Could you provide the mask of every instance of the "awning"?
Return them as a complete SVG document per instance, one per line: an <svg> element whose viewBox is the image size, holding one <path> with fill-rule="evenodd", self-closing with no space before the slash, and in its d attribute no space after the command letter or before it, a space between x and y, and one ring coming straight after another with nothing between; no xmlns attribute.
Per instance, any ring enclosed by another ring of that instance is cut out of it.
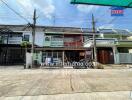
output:
<svg viewBox="0 0 132 100"><path fill-rule="evenodd" d="M132 0L71 0L71 3L74 4L83 4L96 5L109 6L117 6L129 8L132 8Z"/></svg>

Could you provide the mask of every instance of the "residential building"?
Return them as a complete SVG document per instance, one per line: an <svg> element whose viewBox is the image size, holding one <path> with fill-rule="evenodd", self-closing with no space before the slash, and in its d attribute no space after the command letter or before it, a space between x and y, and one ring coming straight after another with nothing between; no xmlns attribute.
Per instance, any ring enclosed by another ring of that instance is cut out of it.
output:
<svg viewBox="0 0 132 100"><path fill-rule="evenodd" d="M92 33L92 29L88 28L84 28L64 27L59 27L41 26L37 26L36 28L35 41L35 47L34 60L41 64L47 65L47 64L51 63L58 66L63 66L67 63L77 62L81 60L82 59L89 57L89 58L94 59L93 46L93 34L95 34L96 40L97 56L98 62L102 63L103 64L117 64L132 63L132 34L128 30L110 29L98 29L97 28L96 33ZM25 52L24 47L21 46L22 41L27 41L31 44L32 40L32 30L31 28L26 26L27 25L0 25L0 65L4 65L6 64L10 65L19 64L24 64L25 62ZM31 50L31 45L28 45L28 50Z"/></svg>
<svg viewBox="0 0 132 100"><path fill-rule="evenodd" d="M105 64L129 64L127 63L131 64L132 62L132 57L131 59L132 55L131 53L132 45L132 32L128 31L129 30L113 29L99 29L99 31L100 35L96 38L97 52L98 62ZM90 40L86 42L88 43L86 44L92 44L92 40Z"/></svg>
<svg viewBox="0 0 132 100"><path fill-rule="evenodd" d="M78 61L85 58L85 53L86 51L90 51L93 49L84 47L85 38L83 35L83 29L79 28L63 27L52 27L38 26L36 27L35 42L35 49L34 60L37 60L38 63L46 63L47 59L48 61L52 59L52 62L58 66L59 63L62 67L64 64L64 63L69 62ZM0 64L10 64L8 65L17 64L23 64L25 60L25 53L24 49L21 45L22 41L29 41L31 44L32 40L32 32L31 28L27 27L23 25L2 25L1 24L0 29L3 29L1 32L1 41L5 41L6 42L1 42L0 53L0 57L1 59ZM85 32L90 33L91 30L89 29L85 30ZM7 32L3 31L6 29L7 31L11 31L12 32ZM29 46L28 49L29 51L31 48L31 46Z"/></svg>

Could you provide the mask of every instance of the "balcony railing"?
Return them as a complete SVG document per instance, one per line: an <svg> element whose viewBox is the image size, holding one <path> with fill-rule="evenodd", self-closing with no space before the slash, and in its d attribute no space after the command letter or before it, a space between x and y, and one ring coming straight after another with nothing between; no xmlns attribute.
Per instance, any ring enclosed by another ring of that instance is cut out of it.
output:
<svg viewBox="0 0 132 100"><path fill-rule="evenodd" d="M99 46L111 46L115 45L115 40L117 39L107 39L97 38L96 41L96 45ZM93 39L91 38L86 40L85 39L84 46L85 47L92 47L93 45Z"/></svg>
<svg viewBox="0 0 132 100"><path fill-rule="evenodd" d="M66 47L71 48L72 47L76 48L83 47L83 42L79 41L74 42L70 42L58 41L51 41L48 43L46 43L45 42L44 46L49 47ZM47 45L45 45L45 44L49 44Z"/></svg>
<svg viewBox="0 0 132 100"><path fill-rule="evenodd" d="M49 46L54 47L63 47L64 46L64 42L62 41L51 41L51 45Z"/></svg>
<svg viewBox="0 0 132 100"><path fill-rule="evenodd" d="M82 47L83 45L84 44L80 41L75 41L77 42L64 42L64 47Z"/></svg>

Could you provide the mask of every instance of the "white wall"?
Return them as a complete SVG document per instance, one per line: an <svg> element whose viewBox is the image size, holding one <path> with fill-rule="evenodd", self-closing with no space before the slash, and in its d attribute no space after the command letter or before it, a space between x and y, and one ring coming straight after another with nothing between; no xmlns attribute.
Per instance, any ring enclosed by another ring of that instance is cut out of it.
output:
<svg viewBox="0 0 132 100"><path fill-rule="evenodd" d="M129 49L129 53L132 53L132 49Z"/></svg>
<svg viewBox="0 0 132 100"><path fill-rule="evenodd" d="M132 40L132 36L126 38L129 40Z"/></svg>
<svg viewBox="0 0 132 100"><path fill-rule="evenodd" d="M35 39L35 44L40 45L38 46L43 46L44 40L44 32L36 32Z"/></svg>
<svg viewBox="0 0 132 100"><path fill-rule="evenodd" d="M44 36L44 32L36 32L35 37L35 44L39 46L43 46ZM30 36L29 41L31 44L32 40L32 33L30 32L23 32L23 37L25 35L29 35Z"/></svg>

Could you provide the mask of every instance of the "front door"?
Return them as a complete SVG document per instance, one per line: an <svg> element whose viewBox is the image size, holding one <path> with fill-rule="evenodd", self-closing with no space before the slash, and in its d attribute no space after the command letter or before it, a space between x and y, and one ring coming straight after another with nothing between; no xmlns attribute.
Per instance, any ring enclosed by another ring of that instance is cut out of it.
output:
<svg viewBox="0 0 132 100"><path fill-rule="evenodd" d="M102 63L103 64L114 64L114 55L112 49L113 48L100 48L102 49L98 49L98 56L97 54L98 58L98 62Z"/></svg>

